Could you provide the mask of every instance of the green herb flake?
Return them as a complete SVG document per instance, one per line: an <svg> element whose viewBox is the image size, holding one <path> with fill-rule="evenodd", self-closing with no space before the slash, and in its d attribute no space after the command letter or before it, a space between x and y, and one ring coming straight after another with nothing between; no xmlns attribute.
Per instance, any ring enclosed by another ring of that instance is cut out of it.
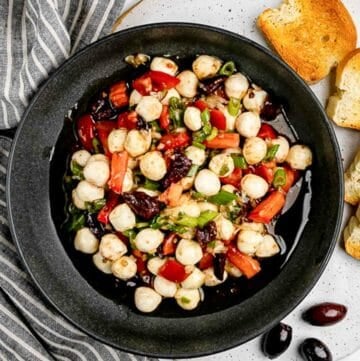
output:
<svg viewBox="0 0 360 361"><path fill-rule="evenodd" d="M77 212L72 214L67 226L68 231L72 231L76 232L85 226L85 220L86 222L85 215L85 214L81 212Z"/></svg>
<svg viewBox="0 0 360 361"><path fill-rule="evenodd" d="M278 150L280 146L279 144L275 144L275 145L270 146L267 151L266 155L264 159L266 161L272 161L275 157Z"/></svg>
<svg viewBox="0 0 360 361"><path fill-rule="evenodd" d="M83 172L83 167L81 167L78 163L73 160L70 163L70 170L72 174L74 179L78 179L80 180L84 179Z"/></svg>
<svg viewBox="0 0 360 361"><path fill-rule="evenodd" d="M106 199L104 198L100 199L99 199L92 202L85 202L85 206L88 212L91 213L95 213L99 211L104 207L106 203Z"/></svg>

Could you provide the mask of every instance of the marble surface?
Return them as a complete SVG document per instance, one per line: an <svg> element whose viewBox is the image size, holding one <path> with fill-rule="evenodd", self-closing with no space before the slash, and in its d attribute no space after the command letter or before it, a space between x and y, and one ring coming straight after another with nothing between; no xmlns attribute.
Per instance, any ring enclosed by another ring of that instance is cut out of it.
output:
<svg viewBox="0 0 360 361"><path fill-rule="evenodd" d="M297 349L302 340L307 337L315 337L324 341L330 347L335 361L360 361L360 263L350 257L344 252L341 237L327 267L317 284L299 306L285 318L284 322L293 327L293 340L287 352L276 360L281 361L301 361ZM117 28L119 30L143 24L159 22L180 21L206 24L226 29L247 37L265 46L265 41L255 25L255 19L265 8L277 6L282 2L278 0L206 0L183 0L179 1L159 0L143 0L136 8L132 9ZM317 302L329 301L342 303L348 306L348 314L345 320L338 324L324 328L319 328L309 325L302 321L300 316L303 310ZM228 351L211 356L196 358L195 361L228 361L233 360L258 361L266 359L260 350L260 337L245 344ZM333 125L337 136L343 159L344 167L347 167L357 149L360 145L360 133L353 130L343 129ZM329 94L333 75L310 87L324 105ZM360 33L360 0L343 0L353 18ZM343 218L343 227L350 215L355 210L346 205ZM139 1L138 0L126 0L124 12Z"/></svg>

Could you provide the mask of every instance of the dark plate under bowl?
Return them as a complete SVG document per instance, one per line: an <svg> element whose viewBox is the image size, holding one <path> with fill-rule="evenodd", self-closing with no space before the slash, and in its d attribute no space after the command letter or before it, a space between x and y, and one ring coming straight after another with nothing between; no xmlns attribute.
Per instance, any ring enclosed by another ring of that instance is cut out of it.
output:
<svg viewBox="0 0 360 361"><path fill-rule="evenodd" d="M342 170L338 146L332 129L329 125L325 113L312 92L294 72L270 52L247 39L229 32L200 25L171 23L148 25L120 32L105 38L89 46L70 59L51 76L34 98L26 112L15 137L10 158L7 187L10 226L20 254L26 267L37 285L52 304L66 317L84 331L104 342L124 350L149 355L167 357L186 357L203 355L221 351L243 343L265 331L288 314L312 288L326 265L338 235L342 211ZM56 144L64 124L64 115L82 96L85 90L100 80L111 76L125 67L123 60L126 55L136 52L190 56L202 53L216 55L223 59L233 59L251 79L283 100L287 115L300 140L312 148L314 156L311 181L312 195L308 220L296 247L289 259L278 275L265 287L249 298L239 304L220 311L196 316L175 318L141 315L132 311L125 305L120 305L103 296L88 284L77 270L66 252L58 235L51 213L50 190L50 161Z"/></svg>

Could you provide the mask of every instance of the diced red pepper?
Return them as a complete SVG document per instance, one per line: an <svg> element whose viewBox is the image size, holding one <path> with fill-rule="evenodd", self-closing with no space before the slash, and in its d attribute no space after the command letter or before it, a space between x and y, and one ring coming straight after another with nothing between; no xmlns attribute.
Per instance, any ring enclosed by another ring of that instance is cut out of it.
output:
<svg viewBox="0 0 360 361"><path fill-rule="evenodd" d="M159 149L161 150L165 150L177 148L184 147L189 145L191 140L190 136L185 132L179 132L181 133L168 134L163 136L160 140Z"/></svg>
<svg viewBox="0 0 360 361"><path fill-rule="evenodd" d="M166 131L170 130L169 129L170 123L169 106L167 105L163 105L162 111L159 120L160 128Z"/></svg>
<svg viewBox="0 0 360 361"><path fill-rule="evenodd" d="M116 206L118 203L119 197L117 194L113 192L109 192L109 194L105 205L99 212L97 216L97 220L102 223L106 225L109 223L109 216L111 212Z"/></svg>
<svg viewBox="0 0 360 361"><path fill-rule="evenodd" d="M205 252L200 260L198 265L199 269L203 270L209 268L213 266L213 261L214 257L211 253Z"/></svg>
<svg viewBox="0 0 360 361"><path fill-rule="evenodd" d="M105 155L107 156L111 156L111 154L108 148L108 137L111 131L117 127L117 123L114 121L97 121L95 125L97 132L98 137L101 143L104 150Z"/></svg>
<svg viewBox="0 0 360 361"><path fill-rule="evenodd" d="M225 116L222 111L221 111L217 109L213 109L210 113L210 121L212 125L213 126L220 130L226 130L226 120Z"/></svg>
<svg viewBox="0 0 360 361"><path fill-rule="evenodd" d="M175 282L181 282L185 280L188 276L188 275L185 270L185 267L181 264L175 260L170 259L166 261L166 262L159 270L158 274L163 277L170 281Z"/></svg>
<svg viewBox="0 0 360 361"><path fill-rule="evenodd" d="M242 169L238 168L233 169L235 170L228 176L226 177L220 177L220 180L222 184L228 184L232 185L237 188L241 187L240 186L241 181L242 177Z"/></svg>
<svg viewBox="0 0 360 361"><path fill-rule="evenodd" d="M159 71L149 71L149 75L151 79L152 83L152 87L154 91L158 91L167 90L173 88L180 83L180 79L166 73Z"/></svg>
<svg viewBox="0 0 360 361"><path fill-rule="evenodd" d="M136 260L137 269L137 273L143 276L149 273L149 272L146 265L147 258L145 254L138 250L133 250L132 253Z"/></svg>
<svg viewBox="0 0 360 361"><path fill-rule="evenodd" d="M282 190L287 193L290 189L296 182L299 178L300 176L300 172L297 170L295 170L287 166L284 166L284 169L286 173L286 181L285 185L281 187Z"/></svg>
<svg viewBox="0 0 360 361"><path fill-rule="evenodd" d="M129 98L127 94L127 86L125 81L121 81L114 84L110 87L109 96L110 101L115 108L120 108L128 105L129 103Z"/></svg>
<svg viewBox="0 0 360 361"><path fill-rule="evenodd" d="M125 151L121 151L123 152L115 153L112 155L111 164L111 174L109 182L108 180L108 185L111 190L116 193L119 194L122 192L122 188L123 182L127 168L128 160L129 157L127 152Z"/></svg>
<svg viewBox="0 0 360 361"><path fill-rule="evenodd" d="M175 254L176 248L176 243L177 237L175 233L170 233L165 239L162 246L162 252L164 256L167 256Z"/></svg>
<svg viewBox="0 0 360 361"><path fill-rule="evenodd" d="M130 111L132 112L126 112L119 114L117 120L117 124L118 128L125 128L129 130L134 129L136 129L137 125L138 119L137 113L134 111Z"/></svg>
<svg viewBox="0 0 360 361"><path fill-rule="evenodd" d="M255 259L250 256L245 254L241 252L233 246L229 246L227 253L227 257L230 262L242 272L245 277L249 279L253 277L262 270L259 262Z"/></svg>
<svg viewBox="0 0 360 361"><path fill-rule="evenodd" d="M236 133L221 133L211 140L208 140L204 142L205 146L208 148L214 149L218 149L235 148L239 146L240 139L240 135Z"/></svg>
<svg viewBox="0 0 360 361"><path fill-rule="evenodd" d="M80 141L82 145L87 151L91 152L93 149L93 144L92 142L95 136L95 124L90 114L86 114L84 115L78 119L77 124L77 131Z"/></svg>
<svg viewBox="0 0 360 361"><path fill-rule="evenodd" d="M208 108L208 106L206 102L202 100L196 100L193 104L194 107L198 108L201 112Z"/></svg>
<svg viewBox="0 0 360 361"><path fill-rule="evenodd" d="M149 94L152 90L152 81L148 72L136 79L132 81L132 87L136 90L142 95L144 96Z"/></svg>
<svg viewBox="0 0 360 361"><path fill-rule="evenodd" d="M284 207L286 199L284 193L281 191L273 191L250 212L248 216L248 219L255 222L268 224L281 210Z"/></svg>
<svg viewBox="0 0 360 361"><path fill-rule="evenodd" d="M277 131L270 125L266 123L263 123L260 128L259 133L258 131L257 137L259 137L263 139L273 139L277 138Z"/></svg>
<svg viewBox="0 0 360 361"><path fill-rule="evenodd" d="M271 184L273 180L274 176L274 170L271 168L263 164L258 165L260 166L255 167L255 169L254 173L259 176L266 180L267 183Z"/></svg>

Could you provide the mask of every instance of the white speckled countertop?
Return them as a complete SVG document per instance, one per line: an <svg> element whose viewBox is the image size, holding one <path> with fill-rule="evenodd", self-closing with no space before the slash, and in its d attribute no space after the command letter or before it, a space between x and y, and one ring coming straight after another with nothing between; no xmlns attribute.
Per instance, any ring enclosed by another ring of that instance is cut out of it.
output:
<svg viewBox="0 0 360 361"><path fill-rule="evenodd" d="M299 306L285 318L284 322L292 326L293 330L293 340L287 352L276 360L283 361L296 361L301 359L297 351L298 346L305 337L315 337L321 339L329 346L336 361L360 361L360 263L350 257L345 253L340 239L326 269L317 284ZM118 28L121 29L148 23L175 21L193 22L211 25L238 33L266 46L264 39L255 26L255 19L265 8L277 6L282 2L278 0L201 0L183 0L179 1L159 0L144 0L141 4L131 11ZM340 323L326 328L311 326L302 321L300 315L309 306L324 301L331 301L345 304L348 308L347 318ZM266 360L260 349L260 339L256 338L250 342L228 351L210 356L193 359L197 361L228 361L232 360L255 361ZM360 144L360 133L352 130L344 129L334 126L346 168ZM324 105L329 94L331 75L311 88ZM360 33L360 0L343 0L354 20ZM343 220L343 227L353 210L346 205ZM139 0L126 0L125 11Z"/></svg>

